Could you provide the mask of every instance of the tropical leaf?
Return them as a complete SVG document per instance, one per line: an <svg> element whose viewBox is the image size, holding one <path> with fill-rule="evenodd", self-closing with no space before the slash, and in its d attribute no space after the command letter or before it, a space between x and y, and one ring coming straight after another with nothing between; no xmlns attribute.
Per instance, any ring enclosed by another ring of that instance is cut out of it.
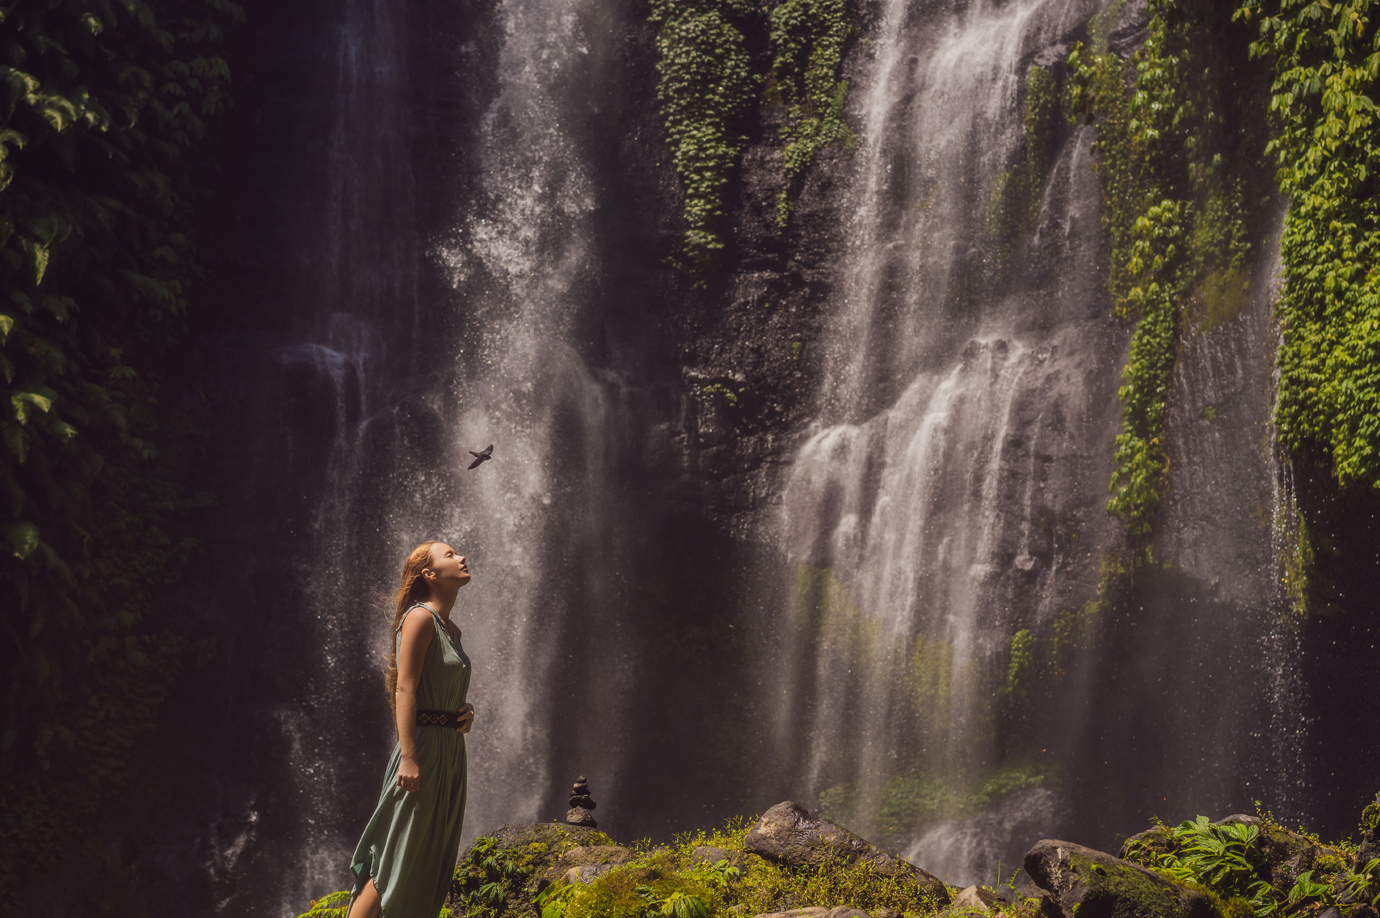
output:
<svg viewBox="0 0 1380 918"><path fill-rule="evenodd" d="M40 544L40 536L38 528L31 522L23 521L19 523L0 527L0 531L4 534L7 545L14 557L23 560L29 557Z"/></svg>

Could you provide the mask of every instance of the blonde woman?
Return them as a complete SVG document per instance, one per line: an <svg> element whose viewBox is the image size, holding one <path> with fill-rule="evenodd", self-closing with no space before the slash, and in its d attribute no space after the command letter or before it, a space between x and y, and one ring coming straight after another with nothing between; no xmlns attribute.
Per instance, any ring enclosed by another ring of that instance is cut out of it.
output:
<svg viewBox="0 0 1380 918"><path fill-rule="evenodd" d="M465 558L443 542L425 542L408 555L396 599L386 681L399 739L388 762L378 804L354 853L351 869L355 879L348 918L435 918L444 904L458 852L466 798L466 758L464 737L474 722L474 707L465 701L472 668L460 642L461 631L449 618L458 592L471 579Z"/></svg>

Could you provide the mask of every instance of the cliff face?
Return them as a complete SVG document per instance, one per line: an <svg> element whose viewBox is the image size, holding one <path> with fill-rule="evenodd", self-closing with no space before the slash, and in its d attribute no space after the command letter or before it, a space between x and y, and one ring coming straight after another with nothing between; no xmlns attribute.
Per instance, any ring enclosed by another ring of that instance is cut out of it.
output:
<svg viewBox="0 0 1380 918"><path fill-rule="evenodd" d="M373 800L392 733L376 674L388 640L380 609L403 552L435 536L469 553L476 576L458 617L476 664L470 831L558 814L562 782L583 771L608 788L607 826L629 838L757 809L786 795L821 800L864 830L923 855L983 836L951 869L991 875L1005 829L1024 822L1044 834L1098 836L1161 805L1227 811L1297 768L1292 647L1276 633L1272 520L1278 474L1262 444L1270 402L1272 252L1257 252L1249 303L1238 316L1184 341L1169 401L1173 477L1154 548L1163 568L1100 607L1123 529L1104 509L1129 328L1112 317L1092 127L1058 116L1030 141L1032 66L1061 84L1068 45L1086 39L1095 3L1066 0L986 6L860 3L844 66L857 148L827 147L803 175L786 229L777 229L783 108L758 99L741 125L749 140L727 194L726 251L708 275L679 270L681 194L656 101L656 32L636 2L470 3L403 10L382 0L249 7L216 201L203 216L213 274L199 328L215 417L206 481L221 497L204 533L208 562L177 605L188 629L217 638L213 664L188 676L158 749L177 749L197 811L168 816L143 861L192 899L242 913L273 914L338 882ZM1143 39L1144 14L1129 3L1104 30L1123 54ZM468 473L466 451L492 444L495 461ZM765 71L765 28L745 38ZM1272 730L1272 760L1251 737ZM1025 175L1020 201L999 194Z"/></svg>

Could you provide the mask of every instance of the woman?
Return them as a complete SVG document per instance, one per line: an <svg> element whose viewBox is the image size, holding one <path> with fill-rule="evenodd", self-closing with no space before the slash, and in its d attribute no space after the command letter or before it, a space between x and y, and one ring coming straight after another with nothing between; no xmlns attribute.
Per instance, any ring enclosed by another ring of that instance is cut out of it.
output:
<svg viewBox="0 0 1380 918"><path fill-rule="evenodd" d="M425 542L411 552L404 567L393 620L393 641L386 678L389 696L395 715L398 742L388 763L378 804L355 851L351 867L355 880L348 918L435 918L445 902L458 852L466 797L466 760L463 734L470 732L475 708L465 701L471 674L470 662L460 644L460 629L449 620L458 590L471 580L465 558L443 542Z"/></svg>

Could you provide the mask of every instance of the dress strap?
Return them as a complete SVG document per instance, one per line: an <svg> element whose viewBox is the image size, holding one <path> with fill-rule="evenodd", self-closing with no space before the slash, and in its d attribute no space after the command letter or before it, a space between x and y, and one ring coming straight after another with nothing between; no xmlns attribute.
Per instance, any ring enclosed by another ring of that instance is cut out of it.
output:
<svg viewBox="0 0 1380 918"><path fill-rule="evenodd" d="M395 658L399 649L399 640L402 627L408 615L414 609L419 607L424 608L433 616L433 623L439 615L424 602L415 602L412 606L408 607L400 618L393 638Z"/></svg>

